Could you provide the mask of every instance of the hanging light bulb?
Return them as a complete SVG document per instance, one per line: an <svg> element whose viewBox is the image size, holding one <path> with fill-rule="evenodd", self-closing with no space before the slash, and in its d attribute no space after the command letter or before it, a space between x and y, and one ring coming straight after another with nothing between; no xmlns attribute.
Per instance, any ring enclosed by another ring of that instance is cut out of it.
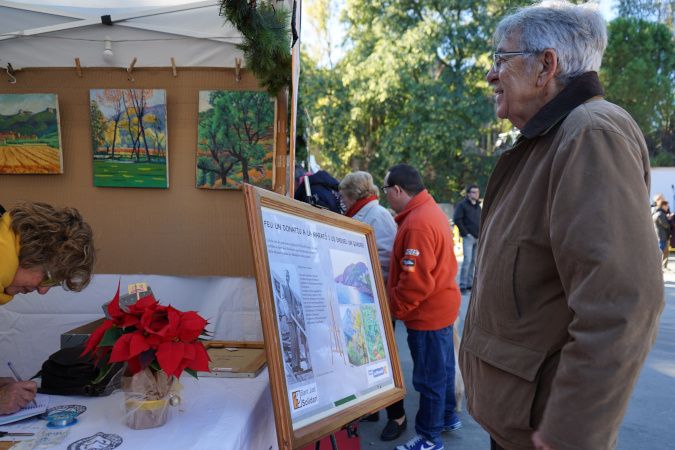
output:
<svg viewBox="0 0 675 450"><path fill-rule="evenodd" d="M103 59L106 63L111 64L113 61L113 57L114 55L112 49L111 37L110 36L106 36L105 41L105 48L103 52Z"/></svg>

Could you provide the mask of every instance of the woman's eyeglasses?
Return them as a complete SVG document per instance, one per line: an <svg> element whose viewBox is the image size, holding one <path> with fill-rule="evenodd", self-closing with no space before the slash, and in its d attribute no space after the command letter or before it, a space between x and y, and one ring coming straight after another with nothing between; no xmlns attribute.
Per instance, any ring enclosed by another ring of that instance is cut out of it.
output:
<svg viewBox="0 0 675 450"><path fill-rule="evenodd" d="M46 280L40 282L39 285L41 287L53 287L61 285L61 282L57 281L53 279L48 268L46 264L44 264L44 268L46 272L47 278Z"/></svg>

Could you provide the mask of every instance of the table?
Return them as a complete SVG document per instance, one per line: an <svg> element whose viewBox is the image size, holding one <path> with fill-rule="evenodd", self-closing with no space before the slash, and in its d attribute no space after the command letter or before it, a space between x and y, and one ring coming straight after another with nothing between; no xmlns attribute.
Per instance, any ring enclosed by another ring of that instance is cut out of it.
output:
<svg viewBox="0 0 675 450"><path fill-rule="evenodd" d="M198 381L188 374L182 375L180 381L184 388L181 392L186 404L171 409L167 423L161 427L144 430L133 430L122 423L124 396L120 391L107 397L63 396L50 396L49 408L61 405L83 405L88 409L77 418L77 423L69 428L70 432L55 449L82 450L84 446L72 444L100 433L119 436L123 442L116 448L125 449L157 448L162 449L230 449L235 450L248 449L263 450L278 449L268 371L267 367L255 378L223 378L201 377ZM26 431L37 432L46 427L46 421L37 417L1 427L3 431ZM86 448L111 449L116 447L99 445Z"/></svg>

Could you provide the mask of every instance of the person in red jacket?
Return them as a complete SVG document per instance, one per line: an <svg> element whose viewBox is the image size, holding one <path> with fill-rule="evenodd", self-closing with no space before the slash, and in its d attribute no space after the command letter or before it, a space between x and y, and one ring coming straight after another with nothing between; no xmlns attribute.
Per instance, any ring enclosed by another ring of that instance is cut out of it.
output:
<svg viewBox="0 0 675 450"><path fill-rule="evenodd" d="M454 431L461 427L461 423L455 412L456 404L454 393L455 367L452 326L458 316L461 299L460 291L455 279L458 267L453 248L453 237L449 220L425 188L419 172L411 165L399 164L390 168L384 180L383 190L392 209L399 214L395 218L398 228L392 251L388 284L390 308L393 315L404 322L408 333L408 341L413 361L413 385L420 394L420 404L415 423L417 435L404 445L396 447L397 450L443 450L441 432Z"/></svg>

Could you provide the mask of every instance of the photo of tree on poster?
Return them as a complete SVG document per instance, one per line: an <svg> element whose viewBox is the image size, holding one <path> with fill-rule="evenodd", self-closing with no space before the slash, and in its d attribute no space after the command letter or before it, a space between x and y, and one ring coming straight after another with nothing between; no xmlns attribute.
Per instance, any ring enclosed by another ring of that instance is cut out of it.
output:
<svg viewBox="0 0 675 450"><path fill-rule="evenodd" d="M199 91L199 112L197 162L197 187L210 189L239 188L245 183L272 190L273 176L274 133L274 103L264 91Z"/></svg>
<svg viewBox="0 0 675 450"><path fill-rule="evenodd" d="M166 90L146 89L95 89L90 91L90 102L95 186L168 188L167 132L166 127Z"/></svg>

